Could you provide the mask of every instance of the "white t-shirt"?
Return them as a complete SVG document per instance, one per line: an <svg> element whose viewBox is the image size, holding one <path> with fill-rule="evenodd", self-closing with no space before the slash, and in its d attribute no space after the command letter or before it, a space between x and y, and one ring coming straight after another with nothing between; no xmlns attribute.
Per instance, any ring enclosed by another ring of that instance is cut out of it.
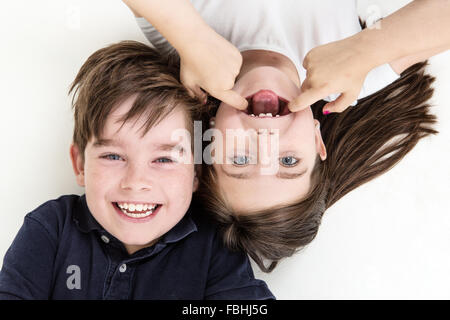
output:
<svg viewBox="0 0 450 320"><path fill-rule="evenodd" d="M306 0L191 0L193 5L208 25L238 48L240 52L251 50L265 50L277 52L287 57L295 64L301 81L306 78L306 72L301 63L308 51L317 46L345 38L361 31L357 11L356 0L322 0L318 1ZM365 97L385 87L400 77L387 63L370 71L365 80L358 99ZM164 54L175 50L156 29L143 18L136 18L139 26L146 37L154 47ZM323 99L329 101L336 100L338 93Z"/></svg>

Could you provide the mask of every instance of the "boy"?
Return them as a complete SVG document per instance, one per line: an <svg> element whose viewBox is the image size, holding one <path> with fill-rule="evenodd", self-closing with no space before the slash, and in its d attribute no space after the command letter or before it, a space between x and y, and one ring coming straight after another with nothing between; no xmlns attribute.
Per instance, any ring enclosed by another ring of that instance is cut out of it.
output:
<svg viewBox="0 0 450 320"><path fill-rule="evenodd" d="M247 257L244 253L230 252L223 246L215 226L201 215L199 203L190 201L198 183L194 168L191 143L187 133L193 131L193 120L198 114L198 103L188 95L177 79L178 70L173 58L164 59L157 52L145 45L132 41L125 41L99 50L89 57L79 72L70 90L74 92L75 127L70 155L78 184L87 190L84 196L68 195L45 203L26 216L22 227L5 256L0 277L0 299L269 299L273 297L264 282L255 279ZM184 129L185 136L175 140L170 137L177 129Z"/></svg>

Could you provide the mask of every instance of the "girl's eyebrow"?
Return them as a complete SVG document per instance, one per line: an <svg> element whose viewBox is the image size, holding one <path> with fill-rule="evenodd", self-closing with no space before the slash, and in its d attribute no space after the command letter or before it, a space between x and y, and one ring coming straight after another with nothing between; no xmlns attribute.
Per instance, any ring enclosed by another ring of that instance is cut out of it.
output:
<svg viewBox="0 0 450 320"><path fill-rule="evenodd" d="M276 176L279 178L284 179L294 179L302 177L308 170L308 169L303 170L305 171L293 173L283 172L278 172Z"/></svg>
<svg viewBox="0 0 450 320"><path fill-rule="evenodd" d="M283 172L279 171L275 176L278 178L283 179L296 179L301 177L307 173L308 169L307 167L306 169L300 172L287 172L283 171ZM229 172L222 166L220 166L221 170L226 176L231 177L237 179L249 179L253 177L254 175L250 173L233 173Z"/></svg>

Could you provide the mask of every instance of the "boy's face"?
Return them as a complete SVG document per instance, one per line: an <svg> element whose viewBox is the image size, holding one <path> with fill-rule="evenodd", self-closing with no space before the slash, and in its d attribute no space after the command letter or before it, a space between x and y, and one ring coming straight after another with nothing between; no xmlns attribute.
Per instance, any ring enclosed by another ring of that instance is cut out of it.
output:
<svg viewBox="0 0 450 320"><path fill-rule="evenodd" d="M118 121L132 106L134 98L130 98L123 103L107 118L102 137L90 139L85 149L85 161L83 162L76 146L72 146L71 153L78 184L85 187L88 207L97 221L110 233L122 242L130 253L150 245L179 222L187 211L197 184L185 114L181 109L177 108L158 124L154 126L142 137L142 127L145 122L145 116L127 121L121 129L122 122ZM183 148L185 158L180 158L179 146ZM179 132L183 133L172 140L172 132Z"/></svg>

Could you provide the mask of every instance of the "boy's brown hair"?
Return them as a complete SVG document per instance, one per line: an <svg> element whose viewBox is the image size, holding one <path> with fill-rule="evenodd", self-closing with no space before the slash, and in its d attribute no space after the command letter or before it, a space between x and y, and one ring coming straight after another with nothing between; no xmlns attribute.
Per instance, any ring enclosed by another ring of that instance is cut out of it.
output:
<svg viewBox="0 0 450 320"><path fill-rule="evenodd" d="M200 119L202 105L195 99L191 98L179 80L179 60L177 56L173 55L163 57L157 51L146 45L135 41L123 41L103 48L92 54L82 66L70 88L69 94L73 93L72 106L74 110L74 124L73 143L79 148L80 154L84 156L84 151L89 140L93 137L100 138L108 116L123 102L131 96L135 96L134 103L126 115L120 119L123 123L141 116L147 117L142 136L146 134L152 127L161 121L177 107L182 107L186 115L187 127L193 138L193 120Z"/></svg>

